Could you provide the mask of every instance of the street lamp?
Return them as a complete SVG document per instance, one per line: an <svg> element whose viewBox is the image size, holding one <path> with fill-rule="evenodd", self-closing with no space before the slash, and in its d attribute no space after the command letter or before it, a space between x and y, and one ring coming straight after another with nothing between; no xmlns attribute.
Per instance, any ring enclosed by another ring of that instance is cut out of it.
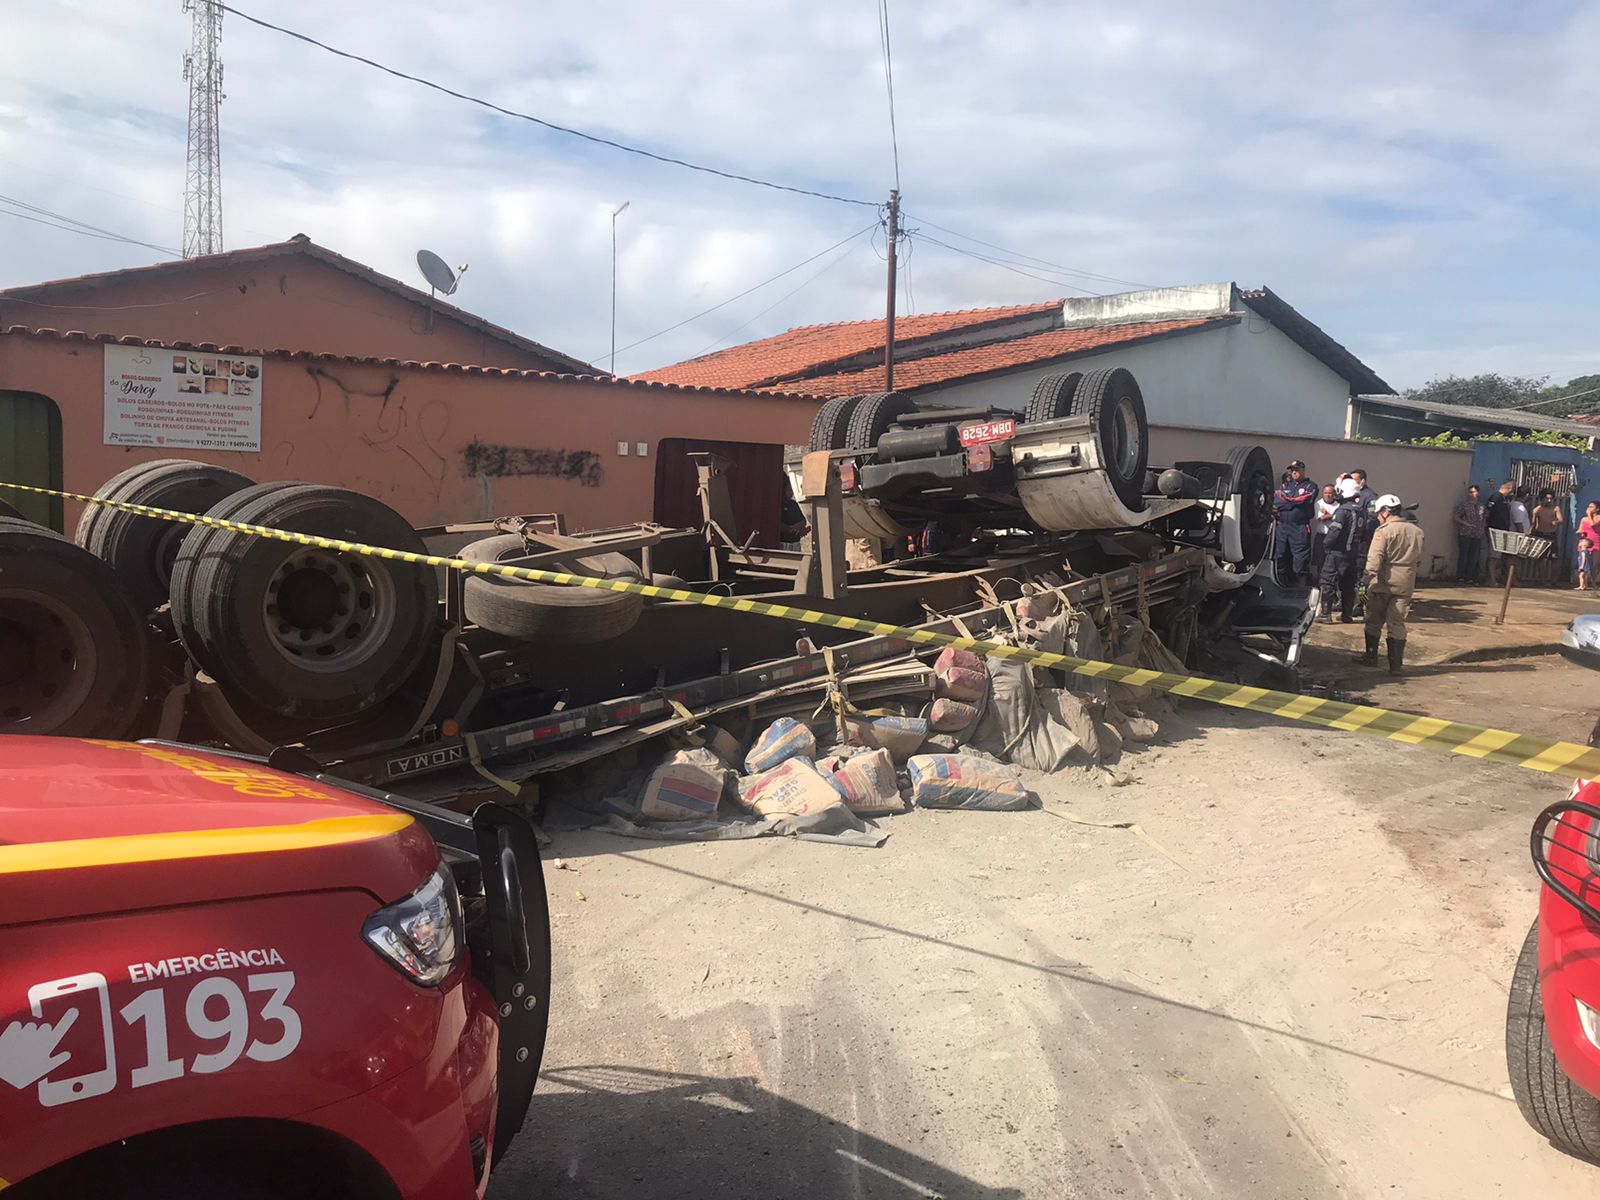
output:
<svg viewBox="0 0 1600 1200"><path fill-rule="evenodd" d="M609 367L611 373L615 375L616 331L617 258L616 220L619 215L630 206L631 201L625 201L611 213L612 262L611 277L611 345Z"/></svg>

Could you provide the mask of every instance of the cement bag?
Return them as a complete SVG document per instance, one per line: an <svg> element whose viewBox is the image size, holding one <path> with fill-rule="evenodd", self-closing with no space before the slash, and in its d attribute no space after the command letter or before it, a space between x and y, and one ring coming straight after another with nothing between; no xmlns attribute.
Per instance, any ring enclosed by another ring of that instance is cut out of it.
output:
<svg viewBox="0 0 1600 1200"><path fill-rule="evenodd" d="M905 807L898 789L898 781L890 753L885 747L838 762L828 778L852 812L869 815L902 811Z"/></svg>
<svg viewBox="0 0 1600 1200"><path fill-rule="evenodd" d="M936 673L934 686L936 696L967 702L974 702L982 699L988 688L988 673L982 669L973 670L956 667L943 674Z"/></svg>
<svg viewBox="0 0 1600 1200"><path fill-rule="evenodd" d="M913 803L923 808L959 808L998 811L1010 811L1034 807L1037 799L1023 785L1015 768L967 755L919 755L911 758L907 765L911 781Z"/></svg>
<svg viewBox="0 0 1600 1200"><path fill-rule="evenodd" d="M978 717L979 710L977 705L947 698L940 698L933 701L930 709L928 721L932 729L941 732L959 732L972 726Z"/></svg>
<svg viewBox="0 0 1600 1200"><path fill-rule="evenodd" d="M638 812L642 818L657 820L687 820L714 817L730 772L710 749L679 750L650 773L639 793Z"/></svg>
<svg viewBox="0 0 1600 1200"><path fill-rule="evenodd" d="M743 759L743 747L739 739L721 727L707 724L701 730L705 747L713 752L724 765L731 768L737 768Z"/></svg>
<svg viewBox="0 0 1600 1200"><path fill-rule="evenodd" d="M928 732L928 722L921 718L887 716L875 718L846 717L847 744L872 749L887 748L895 762L903 762L920 747Z"/></svg>
<svg viewBox="0 0 1600 1200"><path fill-rule="evenodd" d="M967 670L984 670L985 662L983 657L974 652L947 646L936 658L934 668L936 675L943 675L954 669Z"/></svg>
<svg viewBox="0 0 1600 1200"><path fill-rule="evenodd" d="M744 765L747 773L754 774L764 772L793 757L813 758L816 751L815 737L807 725L790 717L779 717L756 740L745 757Z"/></svg>
<svg viewBox="0 0 1600 1200"><path fill-rule="evenodd" d="M808 757L791 757L772 769L741 779L739 783L739 802L744 807L766 817L803 816L820 812L831 807L843 807L843 797L830 781L822 776Z"/></svg>

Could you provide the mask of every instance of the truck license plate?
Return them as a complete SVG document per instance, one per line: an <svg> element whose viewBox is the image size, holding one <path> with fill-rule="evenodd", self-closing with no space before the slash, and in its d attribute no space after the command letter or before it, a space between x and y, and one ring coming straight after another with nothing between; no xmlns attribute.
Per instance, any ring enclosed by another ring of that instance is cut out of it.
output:
<svg viewBox="0 0 1600 1200"><path fill-rule="evenodd" d="M962 427L959 432L961 446L968 447L1011 440L1015 437L1016 425L1015 420L1007 419Z"/></svg>

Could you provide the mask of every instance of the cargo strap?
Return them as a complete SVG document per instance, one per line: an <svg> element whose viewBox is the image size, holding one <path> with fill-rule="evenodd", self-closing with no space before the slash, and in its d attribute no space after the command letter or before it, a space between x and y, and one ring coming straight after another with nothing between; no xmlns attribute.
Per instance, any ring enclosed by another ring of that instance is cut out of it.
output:
<svg viewBox="0 0 1600 1200"><path fill-rule="evenodd" d="M915 646L951 646L1002 659L1017 659L1078 674L1344 731L1357 731L1407 744L1430 746L1453 754L1578 778L1600 777L1600 748L1370 706L1107 662L848 616L743 596L713 595L691 590L488 562L471 563L452 557L386 548L70 492L0 481L0 488L100 505L159 519L212 528L299 545L481 575L625 593L900 640ZM1110 600L1109 587L1102 578L1104 599Z"/></svg>

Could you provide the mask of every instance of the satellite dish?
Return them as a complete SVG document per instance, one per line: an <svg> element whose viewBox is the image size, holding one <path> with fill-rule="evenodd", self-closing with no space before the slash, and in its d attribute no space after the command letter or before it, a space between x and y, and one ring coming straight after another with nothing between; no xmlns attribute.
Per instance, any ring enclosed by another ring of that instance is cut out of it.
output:
<svg viewBox="0 0 1600 1200"><path fill-rule="evenodd" d="M430 250L422 249L417 252L417 263L421 273L434 290L447 296L453 294L459 282L458 277L441 257Z"/></svg>

